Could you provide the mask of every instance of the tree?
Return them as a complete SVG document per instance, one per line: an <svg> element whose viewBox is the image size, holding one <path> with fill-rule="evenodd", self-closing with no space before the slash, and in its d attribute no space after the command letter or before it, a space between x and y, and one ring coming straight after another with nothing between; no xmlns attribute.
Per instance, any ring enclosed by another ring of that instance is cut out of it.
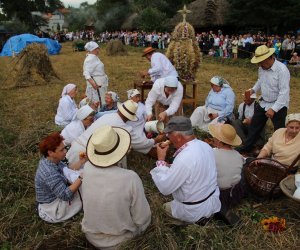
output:
<svg viewBox="0 0 300 250"><path fill-rule="evenodd" d="M0 7L5 16L7 20L18 20L22 23L23 23L27 26L33 31L36 25L35 20L36 17L32 16L31 12L36 11L47 12L51 12L56 9L59 8L63 7L62 1L58 0L14 0L16 1L8 0L1 0L0 5Z"/></svg>
<svg viewBox="0 0 300 250"><path fill-rule="evenodd" d="M285 32L291 29L296 29L299 24L300 2L299 0L289 0L281 1L267 0L263 1L259 0L228 0L230 4L230 10L228 14L228 22L236 26L241 27L257 27L261 28L266 29L268 33L273 32Z"/></svg>
<svg viewBox="0 0 300 250"><path fill-rule="evenodd" d="M151 7L147 7L140 13L138 17L135 18L134 23L138 29L146 31L152 31L156 30L161 31L165 29L166 15L166 14L155 8Z"/></svg>
<svg viewBox="0 0 300 250"><path fill-rule="evenodd" d="M96 2L96 6L98 17L98 23L101 23L102 27L102 30L108 30L112 31L115 30L119 30L122 25L127 18L132 12L131 10L132 4L130 0L102 0Z"/></svg>

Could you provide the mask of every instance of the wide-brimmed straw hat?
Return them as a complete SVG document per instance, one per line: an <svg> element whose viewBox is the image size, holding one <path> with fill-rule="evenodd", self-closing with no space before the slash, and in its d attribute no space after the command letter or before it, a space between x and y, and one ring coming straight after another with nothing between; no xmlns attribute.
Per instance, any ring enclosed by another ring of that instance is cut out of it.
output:
<svg viewBox="0 0 300 250"><path fill-rule="evenodd" d="M220 141L226 144L233 146L237 146L241 145L242 141L240 137L238 136L234 127L229 124L222 124L218 123L220 124L210 124L208 127L209 133L214 137Z"/></svg>
<svg viewBox="0 0 300 250"><path fill-rule="evenodd" d="M151 47L148 47L144 49L142 57L143 57L150 53L155 51L155 49Z"/></svg>
<svg viewBox="0 0 300 250"><path fill-rule="evenodd" d="M259 63L263 61L272 55L275 51L275 49L273 48L269 48L265 45L262 45L258 47L257 48L255 51L255 56L251 59L251 63Z"/></svg>
<svg viewBox="0 0 300 250"><path fill-rule="evenodd" d="M122 128L105 125L106 126L99 127L91 136L88 141L86 150L88 159L94 166L103 168L111 166L115 164L121 160L128 151L130 147L131 139L130 134L126 130Z"/></svg>
<svg viewBox="0 0 300 250"><path fill-rule="evenodd" d="M123 103L117 103L118 110L128 119L132 121L137 121L138 119L137 115L136 117L136 113L138 106L138 104L131 100L128 100Z"/></svg>

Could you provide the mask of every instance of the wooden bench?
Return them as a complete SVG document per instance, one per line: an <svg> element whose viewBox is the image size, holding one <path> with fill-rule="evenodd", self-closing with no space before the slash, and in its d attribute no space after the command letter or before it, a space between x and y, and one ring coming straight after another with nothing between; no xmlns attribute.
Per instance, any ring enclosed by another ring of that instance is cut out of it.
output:
<svg viewBox="0 0 300 250"><path fill-rule="evenodd" d="M182 99L183 104L192 104L194 110L197 106L197 93L199 82L195 81L187 81L181 80L180 82L182 83L183 87L183 101ZM145 97L146 91L151 89L153 85L153 82L147 81L143 81L145 82L135 82L134 84L134 88L139 90L141 93L141 101L144 102L146 98ZM187 95L187 89L191 87L192 89L192 94L191 96Z"/></svg>

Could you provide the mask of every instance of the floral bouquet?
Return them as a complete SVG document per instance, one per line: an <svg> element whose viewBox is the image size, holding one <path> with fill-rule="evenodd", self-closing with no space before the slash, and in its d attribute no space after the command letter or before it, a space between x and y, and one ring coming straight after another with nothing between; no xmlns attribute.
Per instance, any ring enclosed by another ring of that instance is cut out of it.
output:
<svg viewBox="0 0 300 250"><path fill-rule="evenodd" d="M261 221L262 226L263 224L263 228L265 231L274 232L280 232L285 230L286 228L286 220L282 218L274 217L274 216L269 218L263 219Z"/></svg>

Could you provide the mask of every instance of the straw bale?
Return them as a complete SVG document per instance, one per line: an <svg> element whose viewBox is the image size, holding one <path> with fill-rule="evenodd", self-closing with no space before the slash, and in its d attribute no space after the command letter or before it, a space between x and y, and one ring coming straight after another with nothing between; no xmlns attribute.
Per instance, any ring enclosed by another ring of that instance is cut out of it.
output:
<svg viewBox="0 0 300 250"><path fill-rule="evenodd" d="M50 84L54 82L60 81L52 66L51 62L49 58L47 49L44 44L32 43L25 48L15 59L14 66L7 80L6 85L14 87L24 87L38 85Z"/></svg>

